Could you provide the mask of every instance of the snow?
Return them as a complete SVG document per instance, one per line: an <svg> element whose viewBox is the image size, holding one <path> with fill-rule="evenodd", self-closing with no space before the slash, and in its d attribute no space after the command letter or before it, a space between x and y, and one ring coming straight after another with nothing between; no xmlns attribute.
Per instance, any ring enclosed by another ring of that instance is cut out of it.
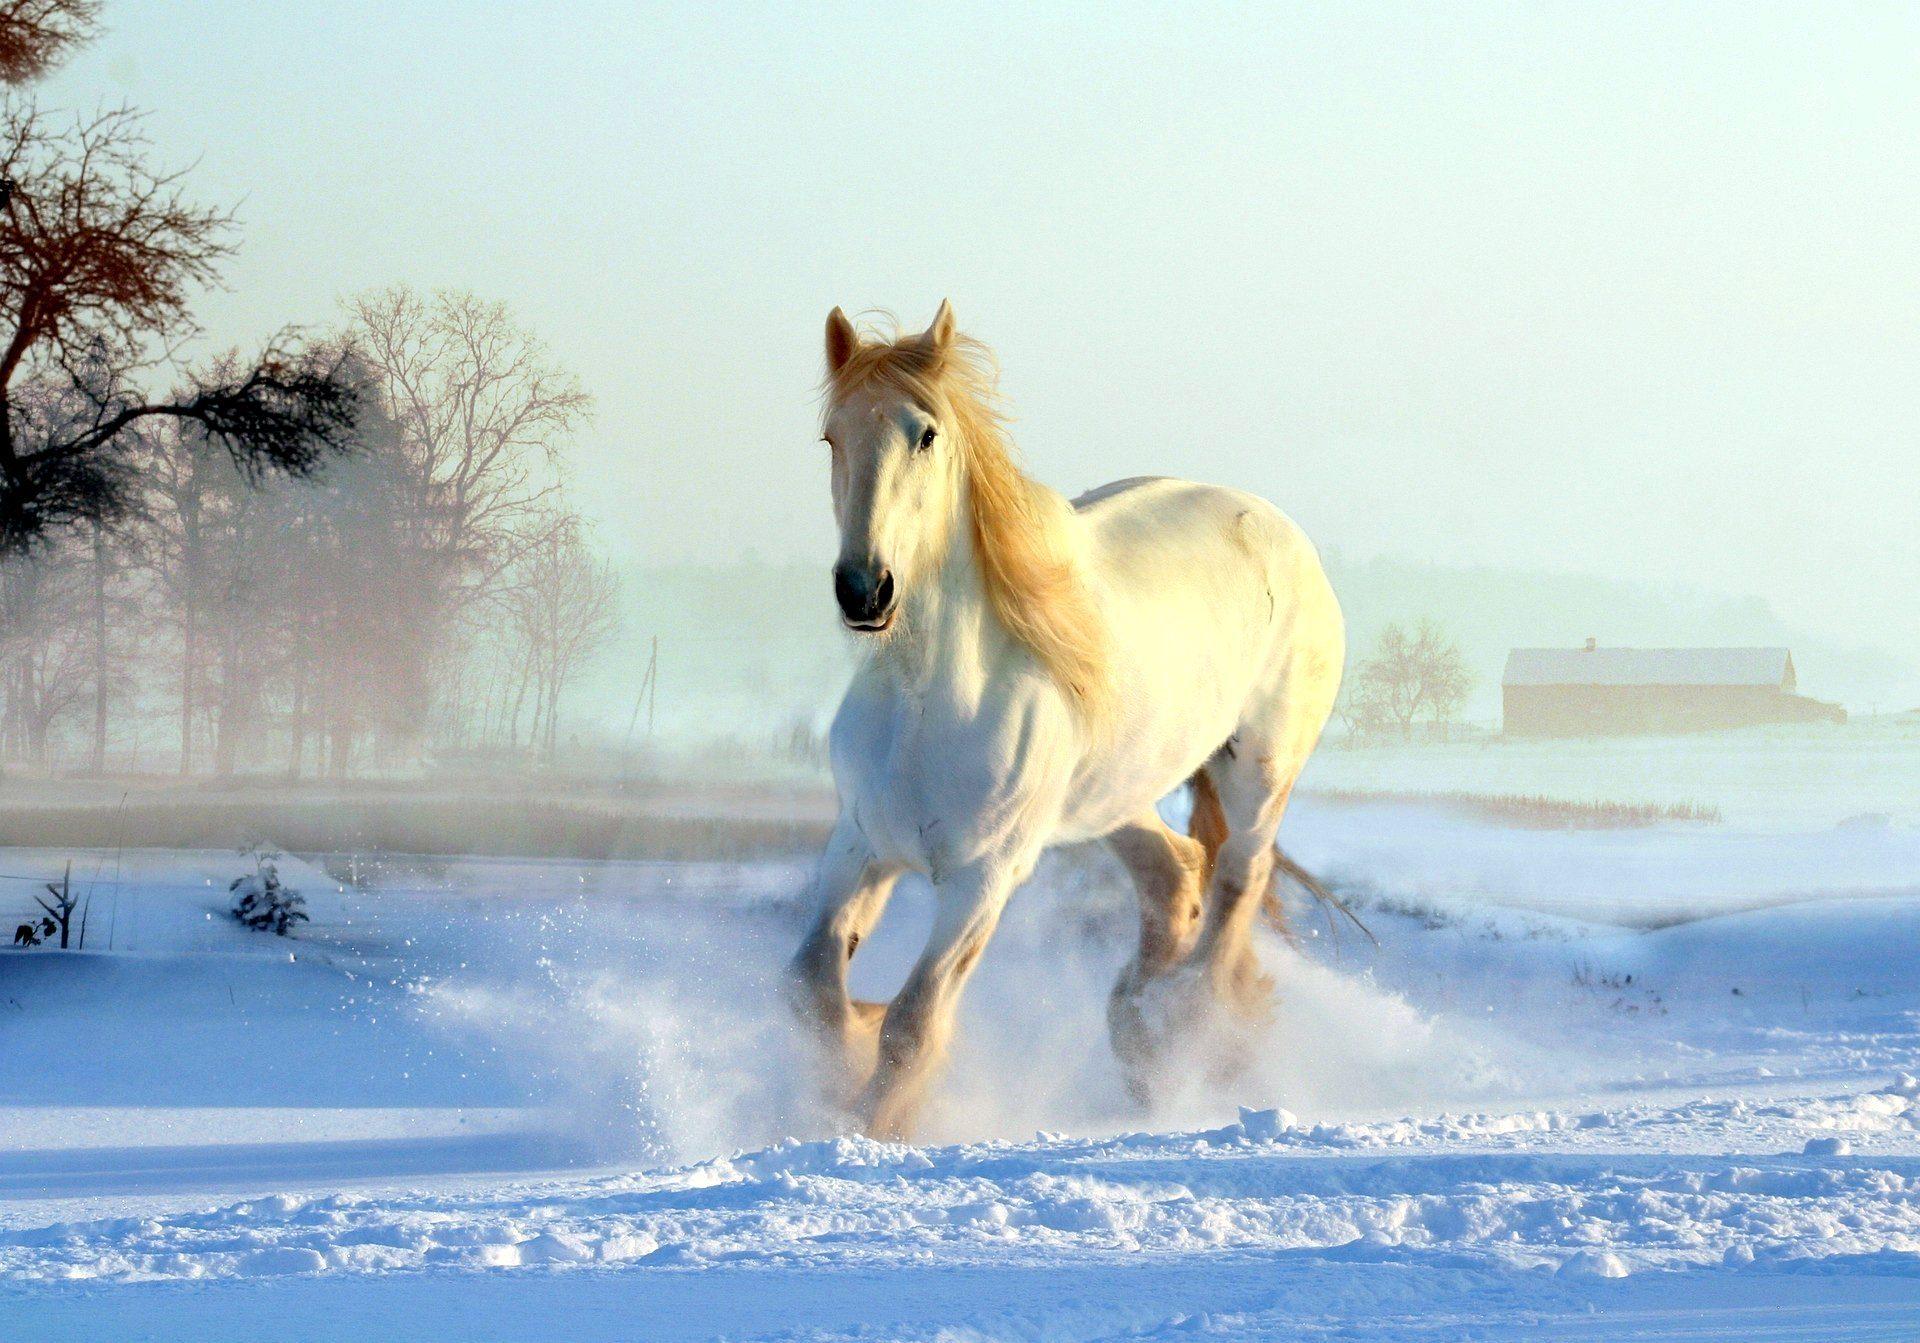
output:
<svg viewBox="0 0 1920 1343"><path fill-rule="evenodd" d="M1379 948L1309 908L1264 948L1282 994L1230 1084L1200 1068L1150 1115L1132 1108L1105 1046L1104 995L1128 949L1130 898L1105 860L1075 851L1050 857L1011 910L968 996L959 1045L921 1146L838 1135L813 1107L772 983L800 925L798 864L287 858L280 870L308 899L314 923L289 940L245 931L224 915L228 884L252 862L232 852L89 854L74 869L96 900L88 953L14 952L0 969L0 1338L335 1339L349 1338L928 1340L1257 1339L1913 1339L1920 1308L1920 855L1910 827L1669 826L1618 832L1515 832L1418 806L1337 806L1305 798L1288 824L1291 850L1351 893ZM885 994L899 979L931 917L925 889L909 888L855 967L858 991ZM9 850L6 872L57 871L69 854Z"/></svg>
<svg viewBox="0 0 1920 1343"><path fill-rule="evenodd" d="M0 1237L0 1271L13 1281L152 1281L254 1276L264 1262L283 1272L292 1252L319 1256L314 1271L458 1270L526 1264L641 1262L682 1267L890 1268L934 1258L953 1267L1038 1267L1069 1259L1140 1255L1386 1252L1504 1271L1589 1269L1598 1255L1620 1271L1715 1268L1735 1259L1815 1269L1892 1252L1920 1254L1920 1160L1896 1156L1842 1167L1796 1156L1721 1158L1623 1152L1604 1129L1684 1122L1673 1110L1643 1109L1601 1116L1470 1116L1302 1128L1257 1140L1243 1123L1195 1133L904 1148L848 1137L792 1143L647 1173L523 1183L506 1203L496 1193L281 1195L166 1216L53 1223ZM1755 1142L1775 1142L1818 1117L1791 1104L1740 1117Z"/></svg>
<svg viewBox="0 0 1920 1343"><path fill-rule="evenodd" d="M1853 819L1882 817L1911 829L1920 823L1920 712L1857 716L1844 725L1777 725L1672 737L1564 739L1477 737L1448 744L1325 745L1312 757L1303 780L1307 788L1542 795L1570 801L1618 801L1707 805L1719 808L1730 825L1746 829L1789 831L1828 829Z"/></svg>

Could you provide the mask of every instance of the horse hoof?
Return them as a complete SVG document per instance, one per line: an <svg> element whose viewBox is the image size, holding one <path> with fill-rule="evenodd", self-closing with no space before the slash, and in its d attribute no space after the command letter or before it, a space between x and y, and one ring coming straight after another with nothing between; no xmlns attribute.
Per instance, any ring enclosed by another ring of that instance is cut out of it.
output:
<svg viewBox="0 0 1920 1343"><path fill-rule="evenodd" d="M1190 969L1185 968L1143 981L1127 979L1116 987L1108 1002L1108 1023L1113 1050L1121 1065L1124 1083L1131 1099L1149 1111L1163 1093L1176 1059L1184 1053L1214 1014L1210 993L1201 977Z"/></svg>
<svg viewBox="0 0 1920 1343"><path fill-rule="evenodd" d="M1162 1074L1164 1041L1156 1031L1150 1029L1134 998L1116 995L1109 1002L1108 1019L1111 1048L1120 1065L1123 1083L1130 1100L1144 1112L1151 1111L1155 1104L1157 1084Z"/></svg>

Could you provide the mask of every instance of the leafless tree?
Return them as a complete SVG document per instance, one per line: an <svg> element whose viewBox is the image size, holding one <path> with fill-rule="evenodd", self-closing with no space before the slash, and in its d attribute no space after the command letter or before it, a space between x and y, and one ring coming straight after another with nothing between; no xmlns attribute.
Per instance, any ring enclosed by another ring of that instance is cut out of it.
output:
<svg viewBox="0 0 1920 1343"><path fill-rule="evenodd" d="M557 451L566 434L585 418L591 403L575 378L554 366L541 342L514 323L504 304L451 290L424 296L402 285L361 296L349 305L350 337L378 375L387 417L397 426L409 467L410 513L448 564L454 581L469 591L482 588L514 560L529 520L558 488Z"/></svg>
<svg viewBox="0 0 1920 1343"><path fill-rule="evenodd" d="M150 568L162 611L169 617L177 637L178 666L179 770L185 776L195 764L196 723L202 710L200 691L208 660L205 645L206 610L214 583L213 534L219 524L220 495L216 472L232 468L208 451L204 442L177 424L158 424L142 436L141 480L146 492L142 506L145 559Z"/></svg>
<svg viewBox="0 0 1920 1343"><path fill-rule="evenodd" d="M527 695L531 691L532 715L529 740L551 760L557 751L559 711L562 695L617 628L619 582L609 563L596 559L587 545L582 522L573 514L553 514L513 567L502 600L514 630L514 663L520 679L509 721L510 741L517 744L518 725Z"/></svg>
<svg viewBox="0 0 1920 1343"><path fill-rule="evenodd" d="M555 366L541 342L514 322L504 305L463 292L439 291L428 295L398 286L360 296L349 305L349 340L367 359L381 389L380 411L398 434L403 467L398 484L411 535L410 550L433 560L421 576L431 601L420 611L434 655L432 715L451 736L474 707L461 701L471 679L463 674L488 636L484 608L497 597L502 577L540 533L560 483L558 454L567 434L589 414L590 401L575 379Z"/></svg>
<svg viewBox="0 0 1920 1343"><path fill-rule="evenodd" d="M131 528L96 520L89 529L86 563L88 578L88 620L90 624L90 675L93 714L90 769L97 776L105 774L110 734L110 718L113 708L129 699L135 680L122 653L123 637L142 622Z"/></svg>
<svg viewBox="0 0 1920 1343"><path fill-rule="evenodd" d="M232 252L230 213L189 201L180 176L149 167L150 146L137 113L125 108L64 119L11 98L0 113L0 176L14 185L0 217L0 549L24 550L52 526L122 516L133 496L130 428L168 418L194 425L252 477L270 469L301 475L353 442L358 386L344 375L344 349L303 347L283 336L246 363L234 362L189 378L168 397L150 400L136 383L196 332L189 296L218 277L218 264Z"/></svg>
<svg viewBox="0 0 1920 1343"><path fill-rule="evenodd" d="M98 33L100 4L97 0L0 0L0 84L18 85L38 79L63 62L74 51Z"/></svg>
<svg viewBox="0 0 1920 1343"><path fill-rule="evenodd" d="M59 882L45 882L45 888L53 903L36 895L35 900L46 913L47 918L58 932L60 948L66 949L70 947L73 916L78 909L81 913L82 922L79 932L79 949L84 949L87 916L78 896L74 894L71 882L71 861L69 861Z"/></svg>
<svg viewBox="0 0 1920 1343"><path fill-rule="evenodd" d="M1423 620L1416 633L1416 645L1426 672L1427 702L1434 721L1444 736L1471 693L1474 678L1459 648L1434 622Z"/></svg>
<svg viewBox="0 0 1920 1343"><path fill-rule="evenodd" d="M265 712L270 695L288 671L289 635L308 562L307 535L296 526L300 507L295 498L307 481L274 491L256 490L226 454L190 425L166 425L146 435L141 464L144 549L162 609L178 635L180 772L193 772L201 743L209 744L215 774L234 774Z"/></svg>
<svg viewBox="0 0 1920 1343"><path fill-rule="evenodd" d="M1411 738L1414 724L1424 712L1443 725L1457 712L1471 690L1472 678L1461 652L1435 620L1422 618L1411 633L1396 622L1383 628L1374 654L1357 667L1342 713L1358 734L1366 735L1391 725L1398 728L1404 740Z"/></svg>
<svg viewBox="0 0 1920 1343"><path fill-rule="evenodd" d="M435 557L419 550L413 520L404 510L405 459L395 433L371 414L360 453L329 464L317 477L274 495L276 555L265 561L283 577L275 610L262 624L285 649L291 772L298 772L303 736L317 729L327 769L337 776L348 772L357 743L368 743L385 753L419 736L427 717L427 676L432 653L429 613Z"/></svg>
<svg viewBox="0 0 1920 1343"><path fill-rule="evenodd" d="M78 546L65 542L31 557L15 555L0 561L0 735L13 754L43 768L49 763L49 749L57 729L83 702L88 684L88 647L82 623L73 618L86 609L87 574Z"/></svg>

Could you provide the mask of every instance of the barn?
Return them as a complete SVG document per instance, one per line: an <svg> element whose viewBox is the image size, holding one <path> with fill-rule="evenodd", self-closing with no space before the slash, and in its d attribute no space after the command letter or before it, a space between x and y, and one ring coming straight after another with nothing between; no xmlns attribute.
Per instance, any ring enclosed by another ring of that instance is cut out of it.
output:
<svg viewBox="0 0 1920 1343"><path fill-rule="evenodd" d="M1583 649L1527 648L1511 650L1502 680L1504 733L1515 736L1566 737L1694 732L1770 723L1846 721L1843 708L1799 695L1791 651L1779 647L1665 648L1600 647L1590 638Z"/></svg>

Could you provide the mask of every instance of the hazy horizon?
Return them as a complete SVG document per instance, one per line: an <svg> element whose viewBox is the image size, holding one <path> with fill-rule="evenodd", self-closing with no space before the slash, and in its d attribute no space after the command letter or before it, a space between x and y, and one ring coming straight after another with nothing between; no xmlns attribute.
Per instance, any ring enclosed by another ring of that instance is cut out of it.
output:
<svg viewBox="0 0 1920 1343"><path fill-rule="evenodd" d="M202 308L209 345L254 342L286 321L330 325L341 297L399 281L504 299L598 399L571 472L604 545L626 561L824 558L831 536L813 401L824 312L884 305L918 326L943 295L1002 358L1019 440L1036 475L1068 492L1130 473L1177 474L1241 485L1275 499L1323 545L1353 556L1583 573L1762 598L1791 625L1920 661L1920 549L1909 540L1920 469L1911 420L1920 343L1919 187L1904 166L1920 131L1919 11L1695 6L1683 13L1494 5L1442 13L1307 6L1285 16L1104 10L1097 25L1034 18L1014 37L985 10L899 15L838 6L793 16L578 5L565 19L503 6L196 7L119 0L104 37L35 91L44 105L88 108L119 97L149 110L160 159L192 168L196 199L240 202L242 252Z"/></svg>

